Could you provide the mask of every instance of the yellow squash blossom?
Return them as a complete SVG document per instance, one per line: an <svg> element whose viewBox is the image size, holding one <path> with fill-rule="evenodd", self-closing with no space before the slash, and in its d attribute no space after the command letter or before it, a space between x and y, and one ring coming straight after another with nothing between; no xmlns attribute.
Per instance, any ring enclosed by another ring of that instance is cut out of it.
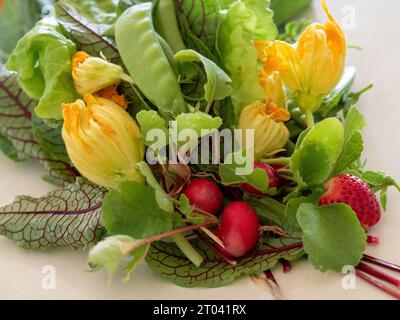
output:
<svg viewBox="0 0 400 320"><path fill-rule="evenodd" d="M257 161L282 148L285 146L289 138L289 131L283 122L289 120L290 116L287 110L282 108L279 108L270 100L265 103L260 101L257 101L246 107L242 111L239 118L239 122L237 128L243 130L250 129L254 129L254 159ZM246 135L244 130L243 133L243 143L246 143Z"/></svg>
<svg viewBox="0 0 400 320"><path fill-rule="evenodd" d="M89 93L94 93L100 90L119 83L123 80L128 82L132 82L132 80L129 76L125 74L121 66L109 62L102 58L94 57L91 56L85 52L79 51L74 56L72 60L72 75L75 87L78 93L83 96Z"/></svg>
<svg viewBox="0 0 400 320"><path fill-rule="evenodd" d="M62 133L70 159L81 174L91 181L107 188L117 188L120 182L125 180L142 181L142 177L136 168L136 164L142 161L144 157L144 146L141 140L141 133L138 125L125 110L111 101L88 94L84 98L73 103L63 105L63 112L64 122Z"/></svg>
<svg viewBox="0 0 400 320"><path fill-rule="evenodd" d="M262 40L258 40L254 42L255 49L256 47L258 54L258 60L264 63L264 67L259 71L260 86L264 89L265 95L275 103L278 107L282 108L286 108L286 94L283 81L281 76L278 71L273 69L269 68L270 60L271 57L268 56L268 47L273 43L266 41Z"/></svg>
<svg viewBox="0 0 400 320"><path fill-rule="evenodd" d="M346 48L346 41L344 33L336 19L329 12L324 0L322 2L323 8L329 20L325 25L314 23L308 26L302 34L296 44L292 45L282 41L274 41L273 44L265 47L268 57L265 68L270 71L275 70L279 72L287 86L299 100L301 110L306 114L309 124L312 124L312 113L318 110L324 97L335 87L341 78L345 66Z"/></svg>

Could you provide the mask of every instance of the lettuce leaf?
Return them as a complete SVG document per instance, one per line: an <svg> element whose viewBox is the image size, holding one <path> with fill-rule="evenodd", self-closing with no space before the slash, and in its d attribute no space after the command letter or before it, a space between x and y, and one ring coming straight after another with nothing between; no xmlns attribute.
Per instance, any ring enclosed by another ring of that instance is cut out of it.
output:
<svg viewBox="0 0 400 320"><path fill-rule="evenodd" d="M273 40L277 34L276 28L272 21L272 15L268 8L268 1L261 0L255 1L248 1L237 2L230 6L226 12L225 19L221 25L219 33L218 46L221 56L222 63L231 76L233 83L233 88L232 99L234 106L235 119L238 118L243 107L263 98L264 94L262 89L259 85L258 70L257 52L253 45L253 40L258 39Z"/></svg>
<svg viewBox="0 0 400 320"><path fill-rule="evenodd" d="M71 59L76 50L74 43L66 38L62 33L60 27L54 18L46 18L42 20L18 42L17 46L9 58L6 65L8 69L19 73L19 83L27 95L38 101L35 111L40 118L58 120L62 120L61 104L73 102L78 96L74 88L71 73Z"/></svg>

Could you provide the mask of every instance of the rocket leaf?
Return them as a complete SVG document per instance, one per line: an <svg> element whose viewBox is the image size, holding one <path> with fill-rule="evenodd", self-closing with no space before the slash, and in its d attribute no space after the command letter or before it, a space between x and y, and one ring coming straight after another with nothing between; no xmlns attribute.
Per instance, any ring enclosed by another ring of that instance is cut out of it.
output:
<svg viewBox="0 0 400 320"><path fill-rule="evenodd" d="M15 241L17 245L23 248L36 249L46 249L54 247L67 246L76 247L85 247L98 241L104 233L101 218L101 208L105 190L97 186L93 185L82 179L78 179L76 183L71 185L64 189L51 192L40 198L34 198L27 196L18 196L13 203L7 206L0 208L0 235L4 235L11 240Z"/></svg>

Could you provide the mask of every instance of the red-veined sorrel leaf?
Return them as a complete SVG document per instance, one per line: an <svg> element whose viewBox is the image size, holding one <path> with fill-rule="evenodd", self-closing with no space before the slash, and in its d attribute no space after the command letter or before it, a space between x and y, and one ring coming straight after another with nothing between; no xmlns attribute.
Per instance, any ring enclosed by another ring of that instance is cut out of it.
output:
<svg viewBox="0 0 400 320"><path fill-rule="evenodd" d="M61 3L56 5L56 12L58 21L66 31L67 35L77 46L79 50L83 50L92 55L99 56L101 52L109 59L113 60L113 62L117 62L119 59L119 52L112 38L104 35L105 30L111 26L104 24L96 24L79 14L73 6Z"/></svg>
<svg viewBox="0 0 400 320"><path fill-rule="evenodd" d="M62 190L54 191L41 198L34 198L27 196L18 196L13 203L0 209L0 234L16 242L18 246L31 249L45 249L62 246L83 247L93 244L99 240L103 235L104 231L101 218L101 208L105 190L80 178L75 183Z"/></svg>
<svg viewBox="0 0 400 320"><path fill-rule="evenodd" d="M229 264L220 258L201 241L192 243L199 252L204 256L205 260L201 267L197 268L191 263L177 247L174 243L161 242L155 242L151 245L146 261L149 266L162 277L180 286L187 287L219 287L231 283L239 276L256 274L273 268L280 259L291 261L298 259L305 254L302 248L302 243L297 240L280 238L282 239L270 239L266 246L254 253L240 259L236 265Z"/></svg>
<svg viewBox="0 0 400 320"><path fill-rule="evenodd" d="M0 71L0 149L13 160L22 161L32 159L41 161L45 170L44 179L55 184L65 186L75 181L77 173L67 161L64 154L64 160L53 155L53 150L60 150L61 135L55 141L54 136L59 134L59 129L48 128L42 133L47 135L46 141L46 145L41 145L35 138L32 128L32 111L36 103L26 95L20 87L17 80L17 74L1 68ZM42 128L37 128L36 131L43 130L44 124ZM49 148L52 143L54 144L51 150Z"/></svg>

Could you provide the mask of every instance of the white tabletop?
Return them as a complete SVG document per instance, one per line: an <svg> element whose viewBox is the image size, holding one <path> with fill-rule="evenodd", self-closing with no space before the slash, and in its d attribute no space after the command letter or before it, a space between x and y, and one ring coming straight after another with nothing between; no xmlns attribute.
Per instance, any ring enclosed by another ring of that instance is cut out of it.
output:
<svg viewBox="0 0 400 320"><path fill-rule="evenodd" d="M181 288L167 282L154 273L144 264L136 270L130 282L122 283L116 276L110 284L105 272L89 273L85 271L87 252L64 248L46 252L25 250L18 248L6 238L0 236L0 299L196 299L275 299L271 293L255 286L247 276L226 287L211 289L200 288L192 289ZM400 105L400 89L398 84L400 75L400 43L398 39L400 28L398 21L400 10L400 2L396 0L328 0L328 5L338 20L345 25L349 44L362 46L363 50L350 49L348 55L348 64L356 65L358 72L356 88L361 88L370 83L374 84L375 88L366 94L359 103L368 123L368 127L364 130L365 146L364 156L368 159L368 168L384 171L400 181ZM293 269L285 275L278 266L274 273L284 296L289 299L386 299L390 297L361 280L357 280L355 290L346 290L341 287L343 275L332 272L320 273L304 260L293 264ZM0 205L9 204L18 194L28 194L34 196L41 196L53 188L40 179L40 165L32 162L17 164L0 155ZM400 195L390 190L388 209L379 225L369 233L380 237L381 245L368 247L367 252L377 257L400 263L399 237L400 233ZM56 289L45 290L42 285L43 269L47 265L54 266L56 273ZM318 0L314 2L314 8L308 12L309 16L325 22Z"/></svg>

